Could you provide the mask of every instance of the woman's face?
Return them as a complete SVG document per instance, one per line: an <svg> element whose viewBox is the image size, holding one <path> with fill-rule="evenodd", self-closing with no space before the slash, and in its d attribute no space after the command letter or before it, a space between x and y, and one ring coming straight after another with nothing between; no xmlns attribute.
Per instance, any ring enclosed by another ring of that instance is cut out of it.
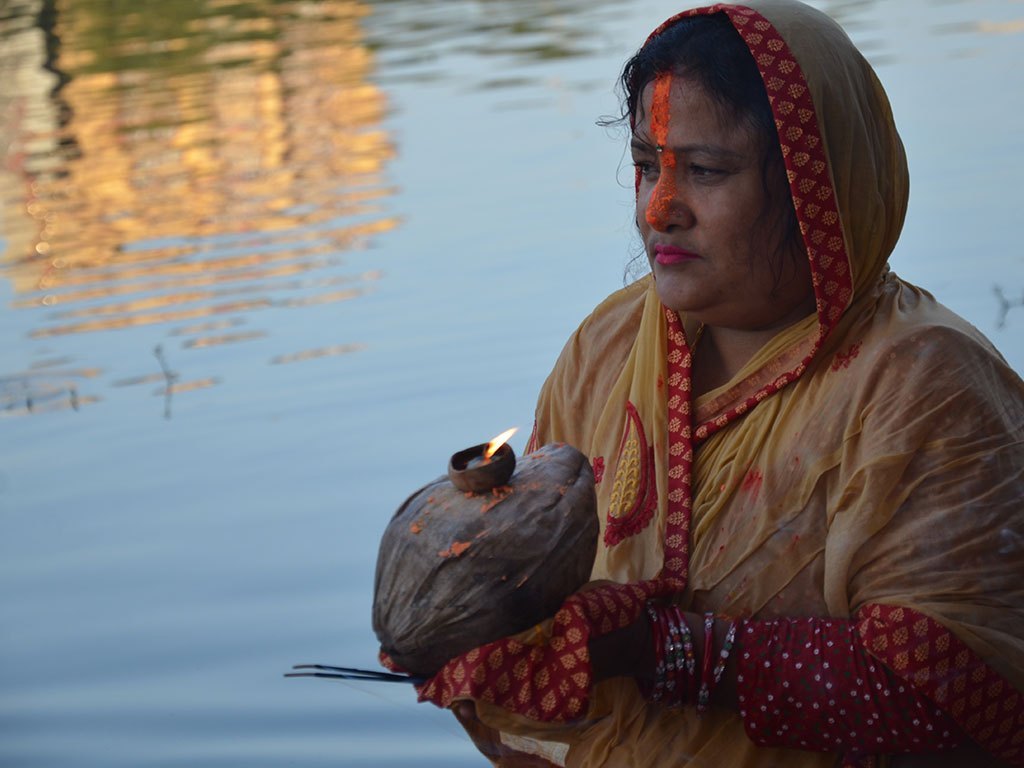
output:
<svg viewBox="0 0 1024 768"><path fill-rule="evenodd" d="M778 178L763 180L761 149L752 128L744 123L722 119L723 110L707 96L699 83L686 77L663 75L644 89L633 135L632 156L641 173L637 201L637 222L655 278L657 291L663 304L711 326L758 331L784 327L814 311L815 303L807 256L780 252L786 214L781 205L769 203L765 189L779 189L778 200L788 201L784 170L776 163Z"/></svg>

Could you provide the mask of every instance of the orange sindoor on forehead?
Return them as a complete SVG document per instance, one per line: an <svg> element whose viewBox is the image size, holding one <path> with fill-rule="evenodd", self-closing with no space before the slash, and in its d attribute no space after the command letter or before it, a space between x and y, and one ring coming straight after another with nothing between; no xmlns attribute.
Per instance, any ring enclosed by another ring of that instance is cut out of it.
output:
<svg viewBox="0 0 1024 768"><path fill-rule="evenodd" d="M655 80L650 115L650 131L656 146L660 165L658 181L651 193L646 210L646 220L649 225L658 230L666 229L670 221L671 207L676 194L676 157L674 151L667 146L670 116L670 96L673 83L673 76L671 72L664 72L657 75Z"/></svg>
<svg viewBox="0 0 1024 768"><path fill-rule="evenodd" d="M654 82L650 121L651 136L660 150L667 142L669 126L670 110L669 102L673 80L672 72L662 72L657 75Z"/></svg>

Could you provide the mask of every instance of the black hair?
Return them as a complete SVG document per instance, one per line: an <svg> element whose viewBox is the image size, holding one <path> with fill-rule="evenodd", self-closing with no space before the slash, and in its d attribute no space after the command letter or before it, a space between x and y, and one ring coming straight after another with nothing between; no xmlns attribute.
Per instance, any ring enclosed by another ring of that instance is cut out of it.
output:
<svg viewBox="0 0 1024 768"><path fill-rule="evenodd" d="M723 117L745 122L753 132L761 151L762 176L766 198L763 217L780 211L780 247L770 260L777 284L782 272L780 260L787 250L796 257L805 254L798 221L788 189L773 188L769 180L785 176L775 120L761 75L748 48L725 14L717 13L680 19L651 39L625 64L619 83L623 96L622 115L601 124L632 124L633 119L643 119L641 97L645 87L661 73L668 72L694 79L721 109Z"/></svg>

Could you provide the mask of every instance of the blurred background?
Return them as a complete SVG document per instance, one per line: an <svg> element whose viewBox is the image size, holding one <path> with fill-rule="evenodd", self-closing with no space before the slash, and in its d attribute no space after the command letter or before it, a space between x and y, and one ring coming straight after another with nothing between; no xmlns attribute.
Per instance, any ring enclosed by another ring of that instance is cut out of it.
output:
<svg viewBox="0 0 1024 768"><path fill-rule="evenodd" d="M0 0L0 766L480 766L486 764L447 714L418 703L409 688L281 678L293 662L377 666L369 615L377 544L390 516L408 494L443 472L450 453L518 425L517 452L525 445L537 391L570 331L595 304L618 286L640 246L633 235L631 174L622 136L594 125L619 109L613 88L620 66L654 26L683 6L652 0ZM909 219L892 265L978 326L1024 372L1024 256L1016 233L1024 174L1024 3L1018 0L817 1L841 22L880 72L908 149L913 182Z"/></svg>

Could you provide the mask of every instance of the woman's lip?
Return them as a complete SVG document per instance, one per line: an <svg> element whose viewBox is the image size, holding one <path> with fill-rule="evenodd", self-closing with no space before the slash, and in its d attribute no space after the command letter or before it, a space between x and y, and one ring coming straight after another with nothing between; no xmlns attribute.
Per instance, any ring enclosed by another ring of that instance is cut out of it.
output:
<svg viewBox="0 0 1024 768"><path fill-rule="evenodd" d="M656 262L663 265L668 265L691 260L698 259L699 255L693 252L675 246L658 244L654 248Z"/></svg>

